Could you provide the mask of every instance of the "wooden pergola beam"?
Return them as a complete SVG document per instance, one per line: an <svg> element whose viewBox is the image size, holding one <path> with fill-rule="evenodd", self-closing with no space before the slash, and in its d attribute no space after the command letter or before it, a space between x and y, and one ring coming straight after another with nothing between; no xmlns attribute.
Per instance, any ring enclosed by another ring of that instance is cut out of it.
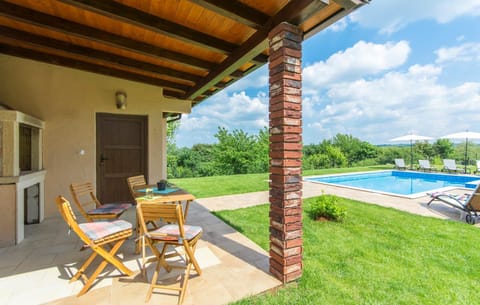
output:
<svg viewBox="0 0 480 305"><path fill-rule="evenodd" d="M2 26L0 26L0 33L5 37L26 43L30 45L43 47L62 51L67 53L76 55L113 64L117 64L129 68L140 69L161 75L167 75L171 77L187 80L195 83L199 80L199 76L165 67L136 60L126 57L86 47L76 45L63 41L33 34Z"/></svg>
<svg viewBox="0 0 480 305"><path fill-rule="evenodd" d="M264 24L268 21L269 17L268 15L254 9L240 2L236 1L214 0L189 0L192 2L227 18L231 19L255 29L259 29Z"/></svg>
<svg viewBox="0 0 480 305"><path fill-rule="evenodd" d="M265 25L254 34L243 44L233 52L222 63L218 65L201 81L184 95L184 98L193 100L198 96L204 94L204 92L219 82L227 75L229 75L239 67L253 58L257 56L266 49L268 45L267 40L269 31L282 22L292 20L300 15L302 11L314 2L318 0L292 0L281 10L267 21Z"/></svg>
<svg viewBox="0 0 480 305"><path fill-rule="evenodd" d="M289 23L296 25L300 25L301 24L306 20L307 20L313 15L317 13L322 8L328 5L328 0L315 0L317 1L312 1L310 5L306 6L304 10L299 14L295 17L290 20L289 19Z"/></svg>
<svg viewBox="0 0 480 305"><path fill-rule="evenodd" d="M8 17L21 22L45 28L68 35L71 35L105 44L141 54L171 61L193 67L208 70L212 68L215 63L206 61L180 53L172 51L111 33L53 16L12 4L1 0L0 5L0 16Z"/></svg>
<svg viewBox="0 0 480 305"><path fill-rule="evenodd" d="M201 77L196 75L141 61L118 55L90 48L76 45L63 41L33 34L0 25L0 31L4 37L33 46L58 50L66 53L84 57L87 60L98 60L106 63L119 65L133 69L140 69L149 72L190 81L194 83L198 82ZM230 76L235 79L242 78L257 68L257 66L253 66L246 71L235 70ZM218 88L224 88L231 84L231 81L227 82L219 82L214 86ZM42 53L49 54L47 51Z"/></svg>
<svg viewBox="0 0 480 305"><path fill-rule="evenodd" d="M220 52L224 54L228 54L234 50L237 46L224 40L215 37L192 29L184 26L161 18L111 0L104 0L100 1L94 0L58 0L67 4L112 18L121 22L144 28L157 33L182 41L206 48L213 51Z"/></svg>
<svg viewBox="0 0 480 305"><path fill-rule="evenodd" d="M260 55L255 56L251 61L256 64L262 65L268 62L268 56L263 54L258 54Z"/></svg>

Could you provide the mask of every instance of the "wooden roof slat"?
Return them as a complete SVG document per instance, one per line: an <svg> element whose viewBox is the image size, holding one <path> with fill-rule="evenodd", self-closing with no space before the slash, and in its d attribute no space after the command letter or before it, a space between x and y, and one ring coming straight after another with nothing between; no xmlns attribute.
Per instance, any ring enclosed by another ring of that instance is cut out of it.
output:
<svg viewBox="0 0 480 305"><path fill-rule="evenodd" d="M158 17L126 5L110 0L104 0L100 1L94 0L58 0L64 3L100 14L119 21L145 28L151 31L212 50L226 54L230 53L238 46L223 40L170 21Z"/></svg>
<svg viewBox="0 0 480 305"><path fill-rule="evenodd" d="M317 0L315 1L314 1L303 10L302 10L301 14L289 21L293 24L298 25L300 25L317 12L328 5L329 0ZM350 0L346 0L344 1L348 1Z"/></svg>
<svg viewBox="0 0 480 305"><path fill-rule="evenodd" d="M358 2L367 2L369 1L357 0L334 0L334 2L341 6L345 9L348 10L352 9L360 3Z"/></svg>
<svg viewBox="0 0 480 305"><path fill-rule="evenodd" d="M121 48L146 55L165 59L207 70L211 69L214 63L205 61L200 59L162 48L104 31L43 13L6 2L0 1L0 16L6 16L25 23L47 28L52 30L61 32L65 34L74 35L82 38L94 40L98 42Z"/></svg>
<svg viewBox="0 0 480 305"><path fill-rule="evenodd" d="M268 56L263 54L260 54L251 59L252 62L258 64L264 64L268 62L269 58Z"/></svg>
<svg viewBox="0 0 480 305"><path fill-rule="evenodd" d="M181 94L178 93L180 92L175 91L165 88L163 90L163 95L165 96L172 97L180 99L181 98Z"/></svg>
<svg viewBox="0 0 480 305"><path fill-rule="evenodd" d="M191 100L195 105L267 63L269 58L268 49L268 36L271 30L283 21L297 26L303 33L303 40L370 1L364 0L148 0L40 0L0 0L0 53L26 58L48 63L148 84L163 88L164 95Z"/></svg>
<svg viewBox="0 0 480 305"><path fill-rule="evenodd" d="M237 70L230 74L231 77L237 79L242 78L244 76L244 72Z"/></svg>
<svg viewBox="0 0 480 305"><path fill-rule="evenodd" d="M51 64L64 66L89 72L111 76L149 84L174 89L185 92L188 88L188 86L178 84L173 82L155 78L118 69L99 65L53 54L46 54L37 52L34 50L16 46L9 46L2 43L0 46L0 52L11 55L43 62Z"/></svg>
<svg viewBox="0 0 480 305"><path fill-rule="evenodd" d="M213 0L189 0L189 1L230 19L234 20L255 29L259 29L263 24L267 22L270 16L254 9L242 3L237 1Z"/></svg>
<svg viewBox="0 0 480 305"><path fill-rule="evenodd" d="M92 58L132 68L139 69L159 74L163 74L181 79L187 80L193 82L197 82L199 78L197 75L187 73L165 67L136 60L126 57L98 50L82 46L74 45L70 43L55 39L37 35L2 26L0 26L0 33L6 37L31 44L63 51L69 53Z"/></svg>
<svg viewBox="0 0 480 305"><path fill-rule="evenodd" d="M199 95L203 94L207 90L222 79L225 75L230 74L245 62L249 61L267 48L267 40L269 32L277 25L285 21L289 21L297 17L307 7L317 0L292 0L285 6L274 16L270 18L268 22L245 42L242 46L237 49L225 60L214 68L211 72L184 95L184 99L194 99Z"/></svg>
<svg viewBox="0 0 480 305"><path fill-rule="evenodd" d="M199 81L200 77L196 75L144 62L136 60L126 57L86 47L75 45L64 41L37 35L23 31L21 31L0 25L0 32L3 36L32 45L49 48L62 51L64 52L95 59L114 64L116 64L130 68L139 69L154 73L167 75L170 77L177 78L190 81L195 83ZM236 79L243 77L246 73L244 71L237 70L232 72L231 76Z"/></svg>
<svg viewBox="0 0 480 305"><path fill-rule="evenodd" d="M362 2L364 4L370 2L367 0L337 0L334 2L329 4L327 8L321 11L317 11L315 15L321 15L320 19L322 22L318 23L313 27L307 27L308 29L306 32L304 29L304 38L306 39L312 36L326 28L334 23L338 20L346 16L359 7ZM315 23L315 20L309 20L307 24L311 22ZM314 17L310 19L318 19L314 15ZM358 5L353 7L353 4Z"/></svg>

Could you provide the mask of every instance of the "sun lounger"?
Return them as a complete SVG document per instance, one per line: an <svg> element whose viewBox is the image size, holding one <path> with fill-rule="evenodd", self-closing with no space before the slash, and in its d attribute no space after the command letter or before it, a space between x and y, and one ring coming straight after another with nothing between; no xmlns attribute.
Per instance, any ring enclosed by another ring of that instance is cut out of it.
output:
<svg viewBox="0 0 480 305"><path fill-rule="evenodd" d="M394 160L395 162L395 167L398 169L404 170L406 169L406 165L405 164L404 159L399 158Z"/></svg>
<svg viewBox="0 0 480 305"><path fill-rule="evenodd" d="M450 194L442 192L431 193L427 194L432 198L427 205L429 206L435 201L439 201L463 212L466 213L465 221L470 224L475 224L480 211L480 183L476 188L473 193L460 195Z"/></svg>
<svg viewBox="0 0 480 305"><path fill-rule="evenodd" d="M419 160L419 170L428 171L432 171L436 169L432 167L431 166L429 162L429 160Z"/></svg>
<svg viewBox="0 0 480 305"><path fill-rule="evenodd" d="M448 171L449 173L452 172L457 173L462 170L458 168L457 167L455 160L451 159L443 159L443 162L444 166L442 170L443 171Z"/></svg>

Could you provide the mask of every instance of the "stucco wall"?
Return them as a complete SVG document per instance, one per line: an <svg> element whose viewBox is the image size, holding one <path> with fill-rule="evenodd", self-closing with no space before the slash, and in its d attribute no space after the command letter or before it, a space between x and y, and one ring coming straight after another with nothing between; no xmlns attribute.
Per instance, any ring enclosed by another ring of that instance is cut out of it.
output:
<svg viewBox="0 0 480 305"><path fill-rule="evenodd" d="M15 244L15 235L16 215L15 206L7 203L15 202L16 196L16 189L14 184L7 184L5 185L0 185L0 198L3 198L0 201L0 209L2 212L2 218L0 222L0 248L2 247L11 246Z"/></svg>
<svg viewBox="0 0 480 305"><path fill-rule="evenodd" d="M45 186L45 216L57 215L54 200L57 195L61 194L71 199L68 186L71 182L88 181L95 181L96 172L95 157L95 114L99 112L121 114L148 115L149 151L148 155L149 171L148 181L156 181L166 175L165 155L161 153L165 148L165 121L162 116L163 112L189 113L191 109L191 102L164 98L160 88L87 72L42 63L0 54L0 102L14 109L36 117L46 122L44 137L44 167L47 171ZM116 110L114 97L117 89L127 92L127 110ZM84 155L78 154L82 150L86 151Z"/></svg>

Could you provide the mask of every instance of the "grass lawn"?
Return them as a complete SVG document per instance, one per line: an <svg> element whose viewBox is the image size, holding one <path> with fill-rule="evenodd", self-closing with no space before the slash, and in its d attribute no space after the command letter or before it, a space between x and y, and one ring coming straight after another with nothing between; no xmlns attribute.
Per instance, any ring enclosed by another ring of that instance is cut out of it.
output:
<svg viewBox="0 0 480 305"><path fill-rule="evenodd" d="M169 181L188 191L198 198L202 198L226 195L262 191L266 191L269 187L268 183L269 175L267 172L262 174L247 174L241 175L219 176L191 178L169 179ZM392 166L373 166L369 167L338 168L304 171L303 176L319 175L350 172L369 171L384 169L392 169Z"/></svg>
<svg viewBox="0 0 480 305"><path fill-rule="evenodd" d="M303 230L304 234L304 269L302 278L298 282L298 286L288 286L275 292L247 298L235 303L235 305L251 304L422 304L479 304L480 300L476 293L480 286L480 232L478 228L458 222L447 221L414 215L392 209L362 203L342 198L339 204L347 208L347 216L343 223L313 221L304 214ZM267 250L269 249L268 216L268 204L254 207L230 211L215 212L218 216ZM307 208L314 198L304 200L304 208Z"/></svg>

